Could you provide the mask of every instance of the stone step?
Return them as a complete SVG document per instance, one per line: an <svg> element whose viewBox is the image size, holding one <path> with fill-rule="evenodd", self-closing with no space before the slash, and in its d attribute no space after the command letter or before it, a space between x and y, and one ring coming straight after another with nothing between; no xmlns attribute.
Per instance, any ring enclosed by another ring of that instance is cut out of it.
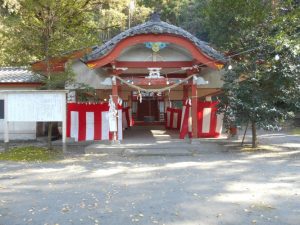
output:
<svg viewBox="0 0 300 225"><path fill-rule="evenodd" d="M112 155L133 156L190 156L194 154L194 153L191 149L177 148L164 148L166 149L158 148L145 148L141 149L135 148L137 149L131 148L86 148L85 151L86 154L107 154Z"/></svg>
<svg viewBox="0 0 300 225"><path fill-rule="evenodd" d="M118 155L129 156L133 155L137 156L158 155L175 155L173 156L200 154L206 152L214 153L222 148L217 143L207 142L201 142L192 144L184 143L174 143L170 143L160 144L159 143L151 144L117 144L113 145L103 144L95 144L85 147L85 154L105 154Z"/></svg>
<svg viewBox="0 0 300 225"><path fill-rule="evenodd" d="M194 153L192 151L185 149L172 148L170 149L125 149L122 154L124 156L192 156Z"/></svg>
<svg viewBox="0 0 300 225"><path fill-rule="evenodd" d="M129 145L125 146L123 145L115 146L117 145L110 146L112 145L90 145L85 148L85 153L89 154L96 153L112 153L117 152L115 153L121 152L128 149L139 151L145 150L149 150L158 151L156 150L166 151L172 149L177 151L181 151L183 149L189 149L193 147L194 146L188 145L175 145L177 146L171 145L141 145L143 146Z"/></svg>

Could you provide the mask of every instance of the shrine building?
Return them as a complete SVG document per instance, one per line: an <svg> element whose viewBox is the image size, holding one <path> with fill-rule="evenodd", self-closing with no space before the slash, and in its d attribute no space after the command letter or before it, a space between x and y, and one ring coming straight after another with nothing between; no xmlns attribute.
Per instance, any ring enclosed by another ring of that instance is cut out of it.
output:
<svg viewBox="0 0 300 225"><path fill-rule="evenodd" d="M71 66L76 76L76 81L94 88L100 103L107 102L111 97L116 106L122 103L122 107L130 107L133 120L135 125L158 124L162 125L168 123L167 119L167 108L182 110L185 105L190 107L191 137L199 138L199 126L205 125L199 123L199 102L207 102L216 101L215 96L219 95L223 84L222 77L222 69L226 63L226 58L220 53L201 40L181 28L162 21L157 13L153 13L149 21L131 28L119 34L100 46L96 46L82 50L72 52L51 61L50 66L53 71L63 71L67 62L71 60ZM34 71L45 71L46 66L44 60L31 65ZM77 102L76 93L72 92L69 95L69 102ZM183 121L182 115L177 129L181 129ZM205 121L211 123L213 117Z"/></svg>

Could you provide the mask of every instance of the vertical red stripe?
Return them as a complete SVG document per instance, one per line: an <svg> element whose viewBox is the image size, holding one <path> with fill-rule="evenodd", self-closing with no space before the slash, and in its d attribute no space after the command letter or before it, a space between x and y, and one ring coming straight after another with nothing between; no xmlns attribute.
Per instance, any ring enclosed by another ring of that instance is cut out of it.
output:
<svg viewBox="0 0 300 225"><path fill-rule="evenodd" d="M183 121L182 128L180 134L180 139L184 139L184 137L185 137L188 132L189 134L188 127L188 121L189 115L190 105L189 107L187 104L186 109L183 116L184 116ZM190 134L189 135L190 137Z"/></svg>
<svg viewBox="0 0 300 225"><path fill-rule="evenodd" d="M129 115L129 107L127 107L126 110L125 114L126 116L127 123L128 129L131 125L131 123Z"/></svg>
<svg viewBox="0 0 300 225"><path fill-rule="evenodd" d="M85 141L86 139L86 112L85 107L86 107L85 105L81 105L79 109L79 128L78 141Z"/></svg>
<svg viewBox="0 0 300 225"><path fill-rule="evenodd" d="M202 131L203 119L203 109L205 108L201 107L198 107L198 119L197 117L198 121L197 120L198 124L198 137L202 137L203 133Z"/></svg>
<svg viewBox="0 0 300 225"><path fill-rule="evenodd" d="M110 132L109 130L109 140L113 140L114 132Z"/></svg>
<svg viewBox="0 0 300 225"><path fill-rule="evenodd" d="M67 104L67 125L66 136L69 137L70 137L71 123L71 112L69 106L70 108L70 104Z"/></svg>

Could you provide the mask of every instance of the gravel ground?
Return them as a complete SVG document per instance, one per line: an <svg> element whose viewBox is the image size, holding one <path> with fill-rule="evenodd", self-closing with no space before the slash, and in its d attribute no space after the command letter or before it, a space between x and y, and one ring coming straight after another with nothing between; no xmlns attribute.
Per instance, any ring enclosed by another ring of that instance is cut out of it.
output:
<svg viewBox="0 0 300 225"><path fill-rule="evenodd" d="M58 224L62 225L75 224L93 225L97 224L112 225L143 224L201 225L228 224L245 224L300 225L300 149L294 148L271 152L239 152L235 150L216 147L215 150L203 151L193 156L160 156L126 157L107 155L68 155L66 159L57 162L43 163L24 163L0 162L0 225L35 224L39 225L48 224ZM210 144L210 149L214 149L214 144Z"/></svg>

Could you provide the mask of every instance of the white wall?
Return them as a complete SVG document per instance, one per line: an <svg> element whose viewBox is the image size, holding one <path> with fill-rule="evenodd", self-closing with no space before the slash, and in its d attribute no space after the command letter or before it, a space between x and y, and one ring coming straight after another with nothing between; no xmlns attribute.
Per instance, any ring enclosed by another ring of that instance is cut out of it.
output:
<svg viewBox="0 0 300 225"><path fill-rule="evenodd" d="M36 139L36 122L10 122L9 125L9 136L10 140L32 140ZM0 90L31 90L36 88L20 87L10 87L0 86ZM0 119L0 140L4 140L4 123L3 119Z"/></svg>

